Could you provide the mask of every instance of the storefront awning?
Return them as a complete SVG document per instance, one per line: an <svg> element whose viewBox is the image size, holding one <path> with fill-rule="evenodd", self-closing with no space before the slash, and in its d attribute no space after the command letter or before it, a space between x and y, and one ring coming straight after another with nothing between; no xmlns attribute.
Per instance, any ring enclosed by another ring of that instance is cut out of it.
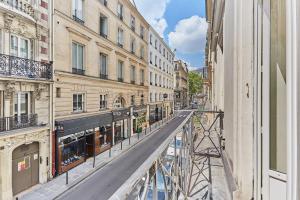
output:
<svg viewBox="0 0 300 200"><path fill-rule="evenodd" d="M112 113L104 113L106 114L102 114L84 117L74 119L62 120L58 120L56 121L57 133L60 137L65 136L83 131L110 124L112 123L113 116L112 118Z"/></svg>

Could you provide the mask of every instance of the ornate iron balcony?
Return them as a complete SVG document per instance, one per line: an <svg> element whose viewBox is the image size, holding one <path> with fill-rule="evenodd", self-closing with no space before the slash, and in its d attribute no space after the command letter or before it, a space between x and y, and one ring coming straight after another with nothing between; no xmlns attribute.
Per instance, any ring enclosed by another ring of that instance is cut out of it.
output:
<svg viewBox="0 0 300 200"><path fill-rule="evenodd" d="M106 74L100 74L100 79L108 79L108 75Z"/></svg>
<svg viewBox="0 0 300 200"><path fill-rule="evenodd" d="M82 69L72 68L72 72L73 74L84 75L85 74L85 70Z"/></svg>
<svg viewBox="0 0 300 200"><path fill-rule="evenodd" d="M0 132L8 131L13 130L37 126L38 119L38 115L36 114L32 114L26 115L28 114L23 114L19 116L15 116L0 118Z"/></svg>
<svg viewBox="0 0 300 200"><path fill-rule="evenodd" d="M25 0L0 0L0 3L2 3L12 8L13 9L15 9L24 13L32 17L33 18L34 18L34 14L35 15L33 6Z"/></svg>
<svg viewBox="0 0 300 200"><path fill-rule="evenodd" d="M13 56L2 54L0 54L0 75L13 77L17 77L33 79L44 79L51 80L52 78L52 64L45 63L28 59Z"/></svg>

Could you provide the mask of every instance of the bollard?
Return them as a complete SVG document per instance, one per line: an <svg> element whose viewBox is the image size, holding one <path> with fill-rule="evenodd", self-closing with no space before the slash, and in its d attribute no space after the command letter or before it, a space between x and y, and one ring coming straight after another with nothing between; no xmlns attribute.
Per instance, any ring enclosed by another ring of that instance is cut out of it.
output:
<svg viewBox="0 0 300 200"><path fill-rule="evenodd" d="M131 137L129 137L129 145L131 145Z"/></svg>
<svg viewBox="0 0 300 200"><path fill-rule="evenodd" d="M138 141L139 139L139 133L137 133L138 135Z"/></svg>
<svg viewBox="0 0 300 200"><path fill-rule="evenodd" d="M146 134L146 128L145 130L145 136Z"/></svg>
<svg viewBox="0 0 300 200"><path fill-rule="evenodd" d="M66 185L68 185L68 170L66 173Z"/></svg>
<svg viewBox="0 0 300 200"><path fill-rule="evenodd" d="M111 147L109 150L109 157L111 157Z"/></svg>
<svg viewBox="0 0 300 200"><path fill-rule="evenodd" d="M123 139L121 142L121 151L123 148L123 144L122 146L123 142Z"/></svg>

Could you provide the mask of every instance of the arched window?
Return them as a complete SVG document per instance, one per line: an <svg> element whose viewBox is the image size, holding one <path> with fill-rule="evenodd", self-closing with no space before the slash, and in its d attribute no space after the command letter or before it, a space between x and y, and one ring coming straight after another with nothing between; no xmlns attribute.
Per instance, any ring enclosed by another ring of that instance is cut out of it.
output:
<svg viewBox="0 0 300 200"><path fill-rule="evenodd" d="M113 107L116 108L124 108L125 106L125 101L123 97L119 96L115 101Z"/></svg>

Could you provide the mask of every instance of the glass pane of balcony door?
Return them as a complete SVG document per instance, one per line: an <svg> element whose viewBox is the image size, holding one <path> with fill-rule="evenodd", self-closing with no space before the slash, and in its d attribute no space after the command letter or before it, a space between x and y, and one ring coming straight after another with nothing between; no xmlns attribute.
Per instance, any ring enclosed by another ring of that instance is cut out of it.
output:
<svg viewBox="0 0 300 200"><path fill-rule="evenodd" d="M287 139L286 141L287 134L286 132L287 128L286 119L287 121L286 111L287 107L286 92L287 94L286 75L286 35L285 12L285 0L271 0L271 45L270 52L271 50L270 69L270 136L270 169L276 171L283 173L286 173L287 167Z"/></svg>

